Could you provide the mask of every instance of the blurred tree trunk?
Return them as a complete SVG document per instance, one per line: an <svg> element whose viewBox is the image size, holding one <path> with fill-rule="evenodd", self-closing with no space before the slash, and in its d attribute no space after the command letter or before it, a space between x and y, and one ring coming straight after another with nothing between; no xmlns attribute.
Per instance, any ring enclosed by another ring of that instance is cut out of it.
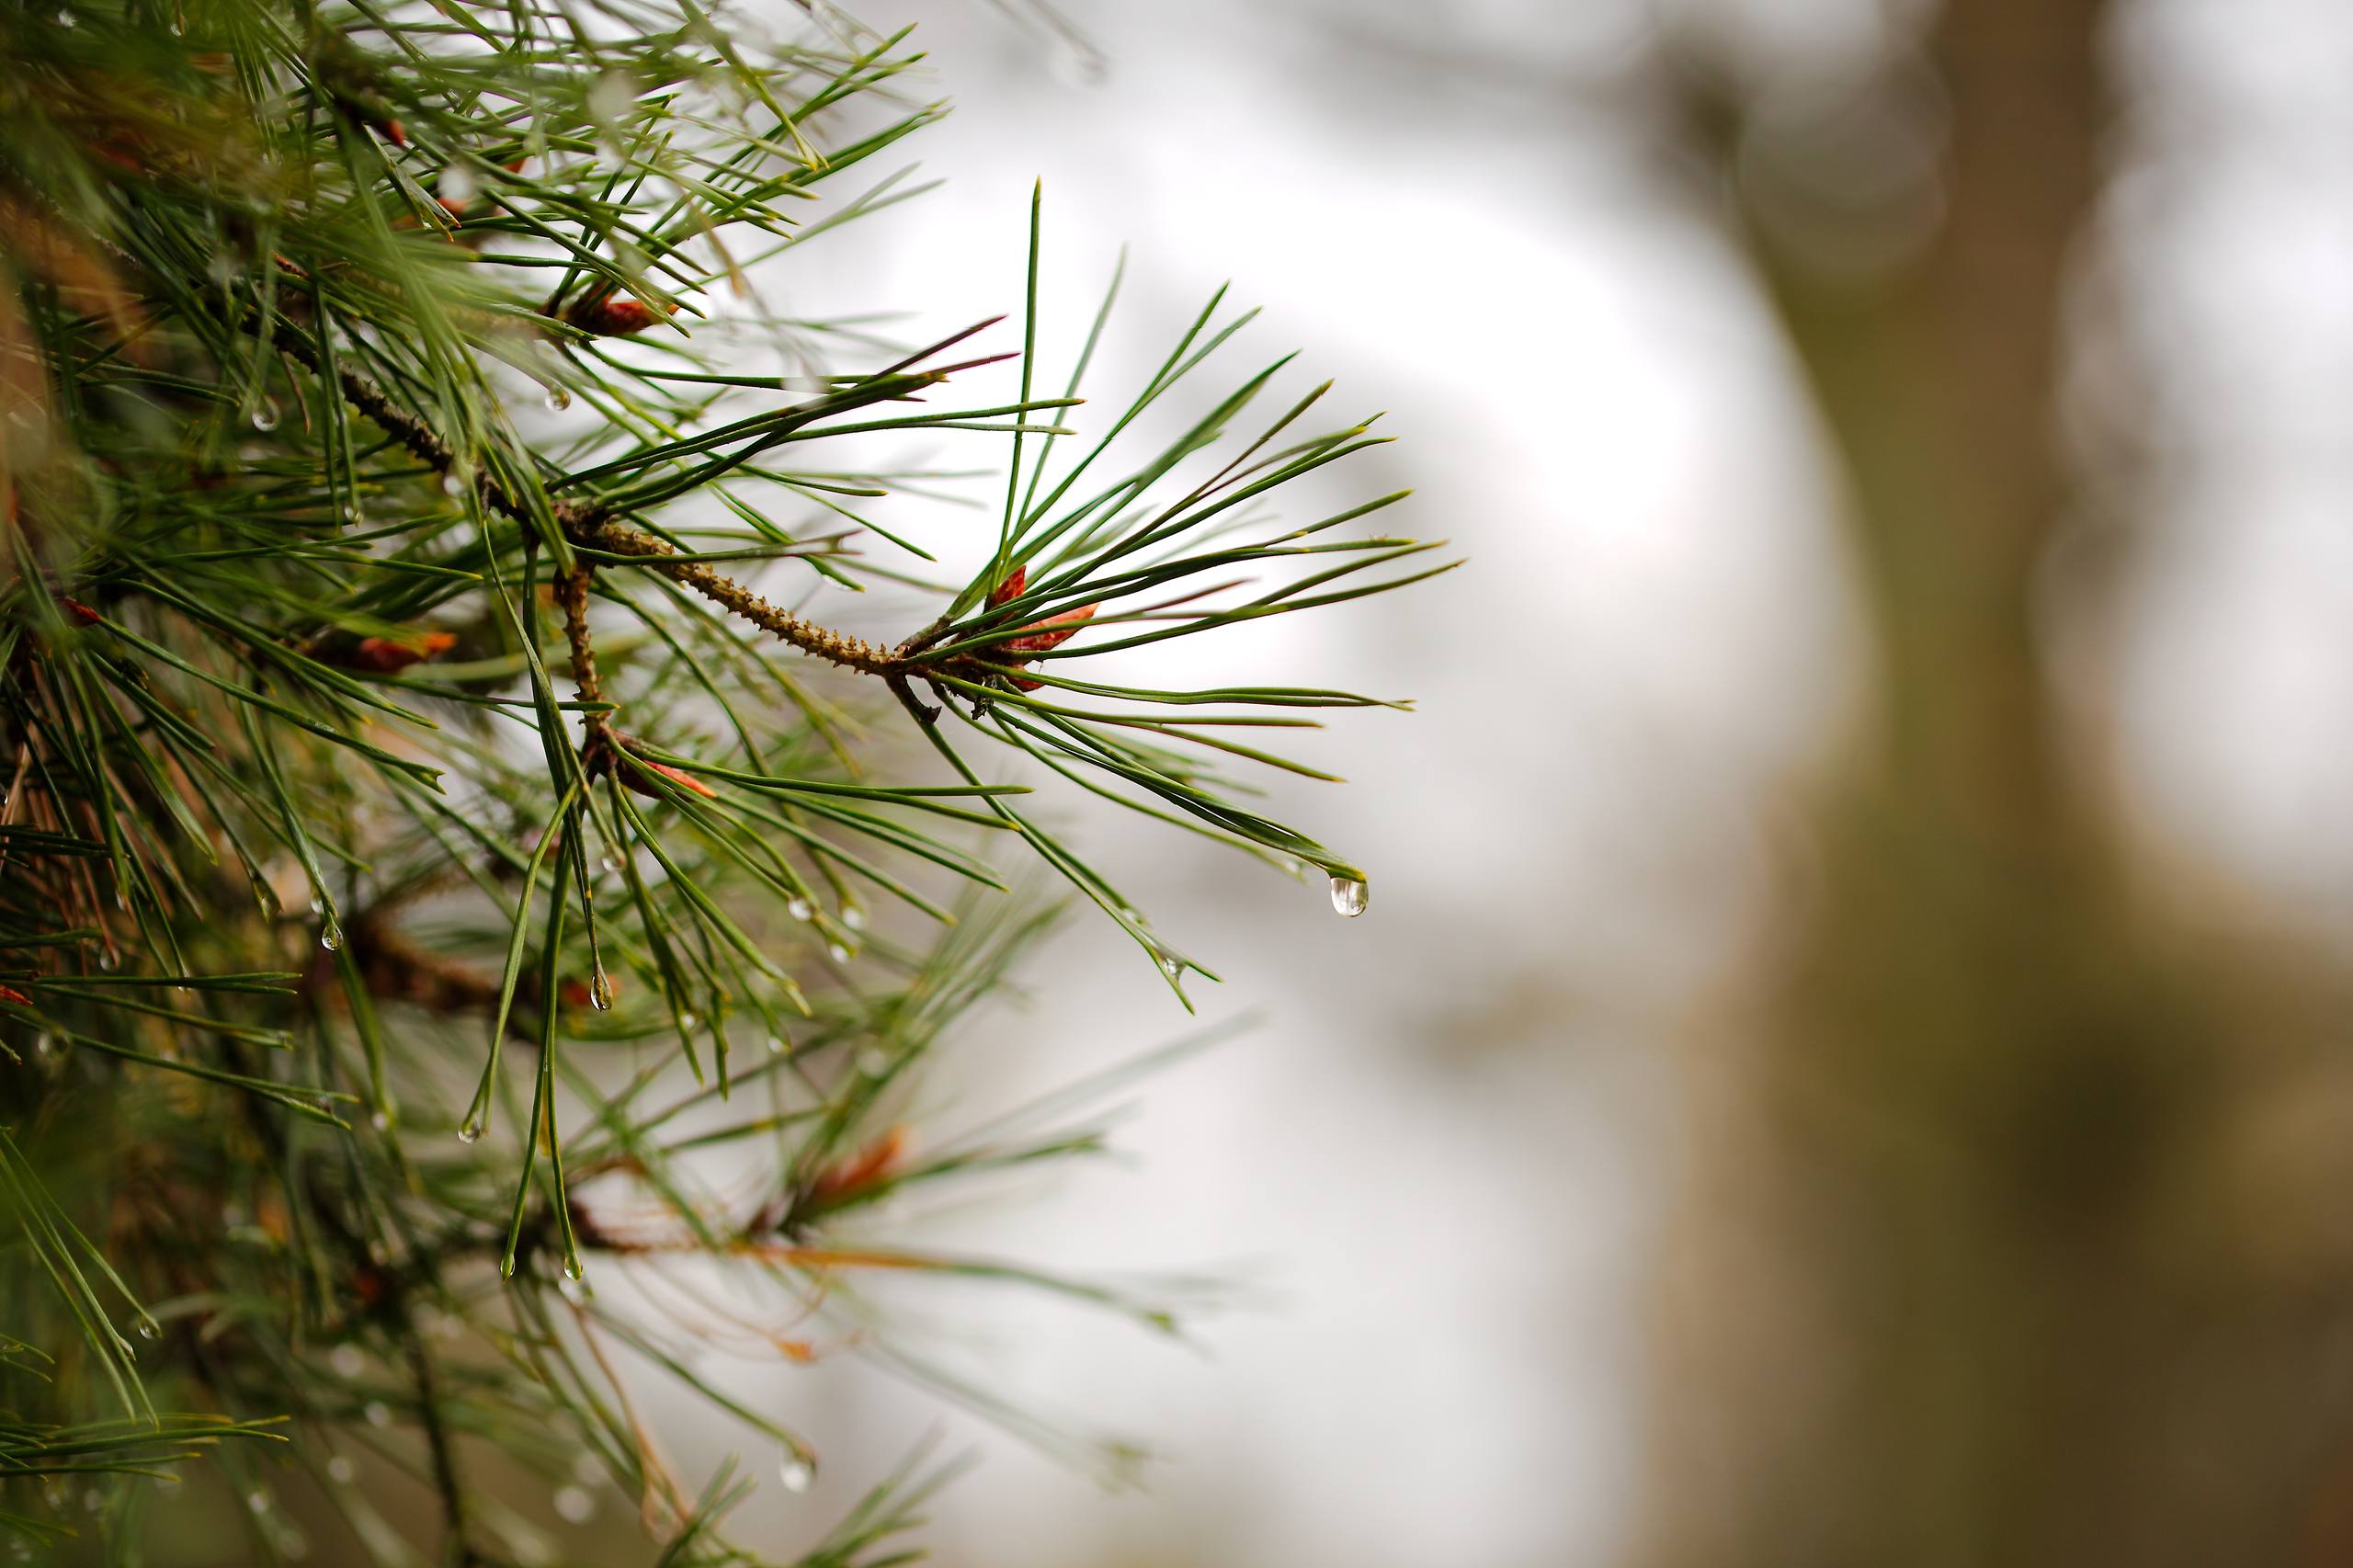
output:
<svg viewBox="0 0 2353 1568"><path fill-rule="evenodd" d="M1843 287L1801 268L1756 234L1752 248L1847 474L1853 556L1877 643L1877 710L1837 783L1813 803L1819 872L1761 1005L1703 1070L1697 1153L1665 1269L1654 1492L1637 1559L1656 1568L2353 1562L2318 1504L2347 1412L2343 1371L2325 1381L2330 1313L2345 1302L2342 1247L2287 1288L2249 1263L2227 1184L2245 1082L2232 1040L2293 1018L2312 1001L2192 955L2136 904L2097 792L2079 787L2032 634L2039 569L2071 502L2054 423L2063 288L2098 190L2106 97L2097 0L1956 0L1933 41L1952 113L1948 211L1931 249L1895 278ZM1738 119L1720 104L1695 116L1728 146Z"/></svg>

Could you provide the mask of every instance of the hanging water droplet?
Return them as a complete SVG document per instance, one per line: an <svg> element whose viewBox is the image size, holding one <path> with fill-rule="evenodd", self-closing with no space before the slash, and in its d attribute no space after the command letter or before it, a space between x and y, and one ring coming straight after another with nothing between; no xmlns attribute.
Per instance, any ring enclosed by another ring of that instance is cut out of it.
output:
<svg viewBox="0 0 2353 1568"><path fill-rule="evenodd" d="M37 1056L47 1057L54 1053L57 1048L52 1037L46 1033L36 1036L33 1048Z"/></svg>
<svg viewBox="0 0 2353 1568"><path fill-rule="evenodd" d="M256 1489L246 1494L245 1501L250 1511L258 1516L266 1513L269 1510L271 1504L268 1494L260 1489Z"/></svg>
<svg viewBox="0 0 2353 1568"><path fill-rule="evenodd" d="M622 861L610 851L607 851L600 858L600 869L608 874L618 873L622 869Z"/></svg>
<svg viewBox="0 0 2353 1568"><path fill-rule="evenodd" d="M807 1492L814 1478L814 1466L805 1459L787 1449L780 1458L779 1471L780 1483L788 1491L798 1494Z"/></svg>
<svg viewBox="0 0 2353 1568"><path fill-rule="evenodd" d="M331 917L322 928L320 935L320 945L325 950L331 952L339 950L343 942L343 934L338 923Z"/></svg>
<svg viewBox="0 0 2353 1568"><path fill-rule="evenodd" d="M348 1379L358 1378L366 1369L366 1357L356 1346L346 1344L335 1346L329 1356L330 1367L337 1375Z"/></svg>
<svg viewBox="0 0 2353 1568"><path fill-rule="evenodd" d="M596 1503L592 1494L581 1486L566 1485L557 1489L552 1495L551 1501L555 1513L567 1523L578 1525L586 1523L596 1513Z"/></svg>
<svg viewBox="0 0 2353 1568"><path fill-rule="evenodd" d="M339 1484L349 1484L356 1479L358 1471L355 1464L347 1456L338 1453L329 1458L324 1468L329 1478Z"/></svg>
<svg viewBox="0 0 2353 1568"><path fill-rule="evenodd" d="M1295 859L1286 858L1279 861L1279 869L1287 875L1296 878L1302 873L1302 863Z"/></svg>
<svg viewBox="0 0 2353 1568"><path fill-rule="evenodd" d="M827 950L830 957L837 963L846 962L852 957L851 949L836 940L828 944Z"/></svg>
<svg viewBox="0 0 2353 1568"><path fill-rule="evenodd" d="M1179 977L1186 966L1184 960L1174 955L1164 953L1157 956L1158 966L1165 976L1173 981Z"/></svg>
<svg viewBox="0 0 2353 1568"><path fill-rule="evenodd" d="M577 1282L585 1277L585 1268L576 1255L565 1257L563 1266L563 1272L566 1279Z"/></svg>
<svg viewBox="0 0 2353 1568"><path fill-rule="evenodd" d="M281 904L276 893L267 882L257 878L251 883L258 908L265 921L275 921L281 914Z"/></svg>
<svg viewBox="0 0 2353 1568"><path fill-rule="evenodd" d="M806 922L813 917L813 907L808 899L796 896L788 901L787 913L794 921Z"/></svg>
<svg viewBox="0 0 2353 1568"><path fill-rule="evenodd" d="M1329 890L1333 908L1344 917L1354 918L1362 915L1369 906L1369 885L1364 881L1336 875L1330 878Z"/></svg>
<svg viewBox="0 0 2353 1568"><path fill-rule="evenodd" d="M267 398L253 411L250 416L252 426L257 431L267 433L276 429L280 422L279 409L274 399Z"/></svg>
<svg viewBox="0 0 2353 1568"><path fill-rule="evenodd" d="M789 1042L780 1035L771 1035L767 1041L767 1050L773 1055L782 1056L789 1051Z"/></svg>
<svg viewBox="0 0 2353 1568"><path fill-rule="evenodd" d="M161 1335L160 1324L151 1316L142 1313L134 1323L135 1332L140 1338L151 1341L158 1340Z"/></svg>
<svg viewBox="0 0 2353 1568"><path fill-rule="evenodd" d="M392 1416L388 1406L380 1401L369 1401L363 1408L363 1418L371 1426L381 1428L391 1426Z"/></svg>
<svg viewBox="0 0 2353 1568"><path fill-rule="evenodd" d="M546 405L551 412L563 412L571 406L573 400L570 391L560 385L551 385L547 389Z"/></svg>
<svg viewBox="0 0 2353 1568"><path fill-rule="evenodd" d="M478 1114L470 1114L458 1130L457 1135L461 1143L472 1144L479 1141L485 1131L483 1118Z"/></svg>
<svg viewBox="0 0 2353 1568"><path fill-rule="evenodd" d="M840 913L841 922L851 930L863 930L867 923L867 915L862 907L854 903L845 903Z"/></svg>
<svg viewBox="0 0 2353 1568"><path fill-rule="evenodd" d="M677 1016L677 1027L682 1033L691 1031L696 1028L699 1021L696 1015L691 1012L685 1012Z"/></svg>
<svg viewBox="0 0 2353 1568"><path fill-rule="evenodd" d="M308 908L310 913L314 915L324 914L325 907L323 897L314 892L313 895L308 901Z"/></svg>
<svg viewBox="0 0 2353 1568"><path fill-rule="evenodd" d="M104 971L112 971L119 967L120 956L119 949L112 947L108 947L100 950L97 960L97 967Z"/></svg>
<svg viewBox="0 0 2353 1568"><path fill-rule="evenodd" d="M593 1007L599 1011L609 1011L613 1006L614 991L612 979L600 963L593 971L590 986L590 1001Z"/></svg>
<svg viewBox="0 0 2353 1568"><path fill-rule="evenodd" d="M386 1108L380 1107L370 1112L368 1119L370 1128L379 1132L389 1131L392 1124L391 1116Z"/></svg>

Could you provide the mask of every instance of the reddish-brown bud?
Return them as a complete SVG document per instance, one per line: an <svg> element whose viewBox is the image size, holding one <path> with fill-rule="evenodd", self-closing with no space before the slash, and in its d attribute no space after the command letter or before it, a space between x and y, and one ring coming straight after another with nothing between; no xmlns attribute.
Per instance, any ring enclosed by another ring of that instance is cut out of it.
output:
<svg viewBox="0 0 2353 1568"><path fill-rule="evenodd" d="M31 1006L31 1000L29 996L12 986L0 983L0 1003L13 1004L19 1006Z"/></svg>
<svg viewBox="0 0 2353 1568"><path fill-rule="evenodd" d="M631 770L641 769L658 774L685 789L706 797L715 797L715 791L693 776L678 768L631 755L627 757ZM661 790L650 780L626 770L621 778L624 786L642 795L657 799L664 798Z"/></svg>
<svg viewBox="0 0 2353 1568"><path fill-rule="evenodd" d="M80 626L87 627L100 624L102 618L97 610L76 599L62 596L57 601L69 619Z"/></svg>
<svg viewBox="0 0 2353 1568"><path fill-rule="evenodd" d="M906 1135L904 1127L894 1127L860 1150L828 1166L816 1176L807 1191L806 1207L826 1208L873 1186L891 1175L904 1149Z"/></svg>
<svg viewBox="0 0 2353 1568"><path fill-rule="evenodd" d="M378 123L377 128L381 134L394 146L404 148L407 145L407 139L402 122L396 118L386 117Z"/></svg>
<svg viewBox="0 0 2353 1568"><path fill-rule="evenodd" d="M588 293L563 310L563 320L579 329L598 335L629 335L642 331L660 319L654 310L637 299L608 293Z"/></svg>
<svg viewBox="0 0 2353 1568"><path fill-rule="evenodd" d="M444 631L429 631L397 640L371 636L359 641L344 661L350 666L376 673L395 673L415 664L434 658L452 648L458 640L455 634Z"/></svg>
<svg viewBox="0 0 2353 1568"><path fill-rule="evenodd" d="M1026 586L1026 564L1016 564L1006 575L991 589L987 597L987 605L993 608L1000 607L1019 596Z"/></svg>
<svg viewBox="0 0 2353 1568"><path fill-rule="evenodd" d="M1089 604L1059 614L1022 629L1027 635L1015 638L1002 644L1003 653L1017 663L1025 662L1029 656L1053 649L1079 631L1099 608L1099 604ZM1042 682L1014 675L1008 677L1017 689L1027 691L1038 689Z"/></svg>

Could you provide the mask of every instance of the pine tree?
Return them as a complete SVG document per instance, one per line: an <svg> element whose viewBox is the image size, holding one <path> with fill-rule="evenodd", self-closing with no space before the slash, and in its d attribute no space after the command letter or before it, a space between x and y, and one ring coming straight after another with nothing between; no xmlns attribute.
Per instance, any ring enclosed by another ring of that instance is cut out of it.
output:
<svg viewBox="0 0 2353 1568"><path fill-rule="evenodd" d="M1300 687L1153 687L1156 645L1415 582L1430 546L1350 528L1397 494L1307 522L1277 520L1278 492L1377 439L1274 388L1284 361L1198 392L1246 315L1213 296L1143 386L1087 404L1082 391L1119 279L1067 369L1036 363L1041 229L1033 205L1018 350L971 328L923 346L894 342L869 318L791 320L764 298L792 247L918 193L892 160L943 108L915 95L914 50L813 0L775 27L692 0L73 0L0 13L0 482L7 561L0 570L0 1528L24 1551L126 1560L207 1497L239 1499L240 1561L297 1555L295 1514L334 1508L371 1561L417 1560L355 1482L355 1459L429 1483L439 1514L405 1529L429 1561L528 1562L534 1535L469 1477L483 1451L569 1485L594 1473L637 1504L663 1563L769 1561L723 1533L763 1462L690 1482L661 1460L614 1358L659 1368L781 1455L780 1483L805 1487L824 1444L704 1378L662 1324L598 1302L599 1267L697 1261L759 1279L774 1319L741 1326L778 1355L866 1354L1093 1463L1124 1457L1048 1430L939 1371L859 1290L873 1269L977 1278L1068 1294L1174 1333L1182 1297L894 1244L881 1199L1100 1148L1093 1109L1149 1059L954 1138L898 1127L914 1080L1052 918L1010 888L1029 861L1133 939L1177 997L1203 968L1153 928L1052 822L1081 793L1132 807L1138 834L1194 834L1365 906L1366 872L1249 803L1256 767L1313 771L1243 738L1376 699ZM939 1470L915 1460L870 1491L804 1562L889 1562ZM940 560L919 546L954 477L887 452L893 436L970 443L1005 483ZM802 604L824 585L926 594L935 613L895 641L847 635ZM963 398L969 373L1010 358L1018 396ZM757 1181L716 1188L712 1160Z"/></svg>

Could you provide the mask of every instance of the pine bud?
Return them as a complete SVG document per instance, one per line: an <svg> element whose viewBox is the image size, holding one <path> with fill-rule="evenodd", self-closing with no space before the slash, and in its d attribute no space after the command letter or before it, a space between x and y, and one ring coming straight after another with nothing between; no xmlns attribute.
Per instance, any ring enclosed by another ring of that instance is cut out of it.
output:
<svg viewBox="0 0 2353 1568"><path fill-rule="evenodd" d="M430 631L398 640L375 637L363 638L343 661L349 666L376 673L395 673L415 664L437 657L456 644L456 634L444 631Z"/></svg>
<svg viewBox="0 0 2353 1568"><path fill-rule="evenodd" d="M1099 604L1089 604L1062 613L1022 629L1028 634L1015 638L1001 645L1004 653L1016 663L1026 663L1028 656L1051 650L1074 634L1100 608ZM1017 676L1008 677L1017 689L1027 691L1038 689L1042 682Z"/></svg>
<svg viewBox="0 0 2353 1568"><path fill-rule="evenodd" d="M1011 640L1002 645L1007 653L1034 653L1051 650L1075 633L1100 608L1099 604L1088 604L1059 614L1022 629L1027 634Z"/></svg>
<svg viewBox="0 0 2353 1568"><path fill-rule="evenodd" d="M987 597L987 603L990 608L999 608L1020 595L1026 585L1026 564L1016 564L1005 578L991 589Z"/></svg>
<svg viewBox="0 0 2353 1568"><path fill-rule="evenodd" d="M660 319L653 309L637 299L597 291L583 297L565 309L563 319L579 329L598 335L629 335L642 331Z"/></svg>
<svg viewBox="0 0 2353 1568"><path fill-rule="evenodd" d="M0 984L0 1003L11 1004L20 1006L31 1006L31 1000L29 996L14 987L5 984Z"/></svg>
<svg viewBox="0 0 2353 1568"><path fill-rule="evenodd" d="M706 797L715 797L715 791L690 774L662 763L625 754L631 770L642 769L659 774L683 788ZM659 787L645 778L625 770L622 777L624 786L643 796L655 799L664 798Z"/></svg>
<svg viewBox="0 0 2353 1568"><path fill-rule="evenodd" d="M874 1186L891 1175L904 1151L906 1141L905 1128L894 1126L875 1141L822 1171L810 1185L803 1207L824 1210Z"/></svg>
<svg viewBox="0 0 2353 1568"><path fill-rule="evenodd" d="M70 619L77 624L85 627L96 626L101 622L102 618L97 610L76 599L67 597L60 597L57 602Z"/></svg>

